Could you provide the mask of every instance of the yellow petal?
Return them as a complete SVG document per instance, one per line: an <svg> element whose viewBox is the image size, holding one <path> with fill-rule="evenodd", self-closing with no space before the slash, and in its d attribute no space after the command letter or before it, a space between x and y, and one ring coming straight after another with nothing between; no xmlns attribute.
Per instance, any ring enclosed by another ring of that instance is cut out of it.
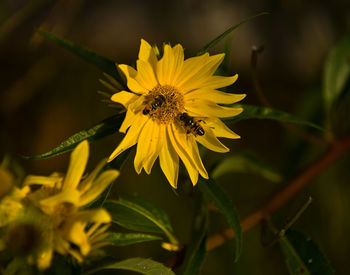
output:
<svg viewBox="0 0 350 275"><path fill-rule="evenodd" d="M198 170L202 177L206 179L209 179L208 174L204 166L200 156L197 144L193 135L189 135L188 138L188 147L191 151L191 154Z"/></svg>
<svg viewBox="0 0 350 275"><path fill-rule="evenodd" d="M168 45L164 45L164 53L162 59L158 62L157 69L157 74L160 85L174 85L180 73L181 73L184 61L184 52L182 46L178 44L173 49Z"/></svg>
<svg viewBox="0 0 350 275"><path fill-rule="evenodd" d="M182 126L178 125L174 127L178 128L176 129L178 130L173 133L175 133L175 137L178 142L181 146L181 147L185 149L188 153L194 164L196 168L199 172L203 178L208 178L208 175L206 170L199 155L198 148L197 144L196 143L192 134L187 134L185 130Z"/></svg>
<svg viewBox="0 0 350 275"><path fill-rule="evenodd" d="M217 90L205 89L198 89L185 94L185 100L191 100L200 99L209 100L216 103L225 104L232 104L237 102L241 100L246 97L246 94L234 94L222 92Z"/></svg>
<svg viewBox="0 0 350 275"><path fill-rule="evenodd" d="M88 240L88 236L86 235L85 228L86 225L84 223L76 222L71 226L71 228L68 237L69 241L79 247L79 251L80 251L82 255L87 255L90 251L90 245ZM70 251L70 255L71 254L80 261L81 261L80 256L79 254L77 258L76 255Z"/></svg>
<svg viewBox="0 0 350 275"><path fill-rule="evenodd" d="M139 137L139 135L144 126L149 117L141 114L139 114L135 116L135 119L133 124L129 129L127 133L123 139L117 147L110 156L108 160L109 163L111 161L121 153L134 145L135 145Z"/></svg>
<svg viewBox="0 0 350 275"><path fill-rule="evenodd" d="M8 195L1 199L0 204L0 227L2 227L9 224L19 217L19 215L23 209L23 204L18 200L10 195Z"/></svg>
<svg viewBox="0 0 350 275"><path fill-rule="evenodd" d="M204 63L200 64L201 65L197 64L201 68L192 71L188 78L186 79L188 80L181 79L181 76L179 79L178 87L180 87L183 93L185 93L191 91L191 90L200 88L214 72L215 72L222 61L224 57L224 54L219 54L217 55L211 56L204 59ZM184 68L186 65L186 60L184 64Z"/></svg>
<svg viewBox="0 0 350 275"><path fill-rule="evenodd" d="M159 158L160 166L167 179L173 188L177 188L178 175L179 169L179 158L171 142L168 131L166 131L164 135L164 141L162 150L160 151Z"/></svg>
<svg viewBox="0 0 350 275"><path fill-rule="evenodd" d="M216 137L222 137L234 139L238 139L241 137L235 133L229 128L219 119L214 117L210 117L210 118L205 119L205 123L213 132Z"/></svg>
<svg viewBox="0 0 350 275"><path fill-rule="evenodd" d="M136 79L138 83L140 83L143 87L149 91L151 90L158 85L158 82L156 78L155 73L152 67L149 63L142 60L137 60L137 74L135 79Z"/></svg>
<svg viewBox="0 0 350 275"><path fill-rule="evenodd" d="M153 49L148 42L143 39L141 39L141 43L138 57L139 59L144 61L150 63L155 73L156 70L157 64L157 58Z"/></svg>
<svg viewBox="0 0 350 275"><path fill-rule="evenodd" d="M25 179L23 185L23 186L34 185L43 185L51 187L55 185L55 184L63 179L62 177L58 176L50 176L48 177L42 176L28 175Z"/></svg>
<svg viewBox="0 0 350 275"><path fill-rule="evenodd" d="M94 223L103 224L112 222L111 221L111 217L109 213L104 209L102 208L98 208L100 209L92 209L83 211L79 211L74 219L80 221L85 224Z"/></svg>
<svg viewBox="0 0 350 275"><path fill-rule="evenodd" d="M133 111L129 110L126 113L126 115L123 121L123 122L120 127L119 132L124 133L125 133L127 129L131 126L134 121L135 117L135 113Z"/></svg>
<svg viewBox="0 0 350 275"><path fill-rule="evenodd" d="M197 136L196 139L197 141L210 150L217 152L224 153L229 151L229 149L218 140L211 129L210 128L205 126L206 125L202 125L205 131L205 134L202 136Z"/></svg>
<svg viewBox="0 0 350 275"><path fill-rule="evenodd" d="M208 89L218 89L224 87L230 86L231 85L237 80L238 76L238 74L235 75L230 77L220 76L212 76L206 80L206 81L201 84L201 88Z"/></svg>
<svg viewBox="0 0 350 275"><path fill-rule="evenodd" d="M143 166L146 160L150 153L150 146L151 148L153 142L157 142L158 141L158 137L154 140L155 134L156 129L157 129L159 134L159 127L156 122L149 118L141 132L139 137L137 146L136 155L134 159L134 166L137 173L140 174Z"/></svg>
<svg viewBox="0 0 350 275"><path fill-rule="evenodd" d="M243 110L242 108L236 108L226 107L220 106L211 101L207 100L199 99L188 99L190 100L186 100L185 107L185 108L188 112L192 112L199 115L199 116L208 117L232 117L237 115L241 113Z"/></svg>
<svg viewBox="0 0 350 275"><path fill-rule="evenodd" d="M91 186L92 182L94 181L96 177L100 172L107 162L107 159L102 159L104 160L101 160L92 172L78 185L78 188L81 193L85 193Z"/></svg>
<svg viewBox="0 0 350 275"><path fill-rule="evenodd" d="M60 204L67 203L73 204L74 205L78 205L80 197L80 193L78 190L74 189L68 189L66 190L61 192L55 195L42 200L40 202L41 207L44 212L48 214L53 214L56 210L56 206Z"/></svg>
<svg viewBox="0 0 350 275"><path fill-rule="evenodd" d="M136 93L143 94L148 92L148 90L137 82L135 78L136 78L137 72L135 69L130 66L122 64L118 66L121 71L123 72L127 79L127 85L130 90Z"/></svg>
<svg viewBox="0 0 350 275"><path fill-rule="evenodd" d="M121 91L121 92L116 93L111 96L111 100L118 103L122 104L126 108L128 108L129 104L135 101L139 96L129 92L125 91Z"/></svg>
<svg viewBox="0 0 350 275"><path fill-rule="evenodd" d="M63 183L62 190L67 190L76 188L83 174L88 160L89 152L89 146L88 141L84 140L86 141L81 142L73 151L70 158L70 162L67 174L65 178Z"/></svg>
<svg viewBox="0 0 350 275"><path fill-rule="evenodd" d="M87 204L97 198L107 187L109 185L119 176L119 171L115 170L108 170L104 172L92 183L92 184L91 188L80 196L79 205L80 206L86 205Z"/></svg>
<svg viewBox="0 0 350 275"><path fill-rule="evenodd" d="M53 254L53 250L51 246L49 246L44 250L42 250L40 254L37 257L37 266L39 270L44 270L50 267Z"/></svg>
<svg viewBox="0 0 350 275"><path fill-rule="evenodd" d="M168 126L168 132L170 139L171 143L184 164L187 170L193 185L197 184L198 178L198 171L195 165L191 156L190 156L188 151L180 143L178 139L179 134L178 131L179 131L178 127L173 124L172 124Z"/></svg>
<svg viewBox="0 0 350 275"><path fill-rule="evenodd" d="M154 133L152 142L150 143L149 150L149 155L144 162L144 166L143 164L144 169L147 174L150 174L154 163L158 156L162 147L163 147L165 131L165 125L158 125L156 124L154 129Z"/></svg>

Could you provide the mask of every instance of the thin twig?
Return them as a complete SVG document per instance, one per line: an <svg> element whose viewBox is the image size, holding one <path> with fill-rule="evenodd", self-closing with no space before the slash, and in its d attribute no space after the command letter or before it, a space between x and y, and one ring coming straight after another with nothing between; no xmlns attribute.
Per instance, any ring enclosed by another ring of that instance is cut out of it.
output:
<svg viewBox="0 0 350 275"><path fill-rule="evenodd" d="M246 231L252 228L263 220L268 220L270 216L299 192L326 168L350 149L350 133L347 137L334 143L326 153L318 159L311 165L293 180L284 188L276 194L259 209L248 216L241 221L242 231ZM211 250L221 245L235 236L232 228L228 228L220 232L209 237L207 243L207 251Z"/></svg>

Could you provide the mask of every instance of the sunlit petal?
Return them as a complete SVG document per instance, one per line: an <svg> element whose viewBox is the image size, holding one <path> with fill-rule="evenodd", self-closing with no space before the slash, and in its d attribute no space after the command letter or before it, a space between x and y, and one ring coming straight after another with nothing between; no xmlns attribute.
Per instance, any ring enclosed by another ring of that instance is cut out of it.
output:
<svg viewBox="0 0 350 275"><path fill-rule="evenodd" d="M185 99L189 101L190 100L196 100L198 99L209 100L215 103L224 104L232 104L237 102L240 101L246 97L246 94L232 94L210 89L199 89L188 93L185 95Z"/></svg>
<svg viewBox="0 0 350 275"><path fill-rule="evenodd" d="M190 99L186 101L186 110L194 113L204 117L232 117L237 115L241 113L243 110L242 108L238 108L226 107L220 106L211 101L207 100L200 99L196 99L194 100Z"/></svg>
<svg viewBox="0 0 350 275"><path fill-rule="evenodd" d="M122 104L123 106L127 108L129 104L135 101L139 96L129 92L125 91L121 91L121 92L116 93L111 96L111 100L118 103Z"/></svg>

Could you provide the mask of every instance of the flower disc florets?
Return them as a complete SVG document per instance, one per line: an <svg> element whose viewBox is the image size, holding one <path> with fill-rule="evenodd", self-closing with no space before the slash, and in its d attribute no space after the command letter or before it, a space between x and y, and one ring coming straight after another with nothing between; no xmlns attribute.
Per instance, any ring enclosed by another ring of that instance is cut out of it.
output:
<svg viewBox="0 0 350 275"><path fill-rule="evenodd" d="M178 91L175 87L168 85L158 85L149 92L145 97L144 106L143 104L144 109L143 110L144 114L149 114L153 120L158 122L161 124L167 124L172 123L177 116L183 111L184 107L184 99L183 94Z"/></svg>

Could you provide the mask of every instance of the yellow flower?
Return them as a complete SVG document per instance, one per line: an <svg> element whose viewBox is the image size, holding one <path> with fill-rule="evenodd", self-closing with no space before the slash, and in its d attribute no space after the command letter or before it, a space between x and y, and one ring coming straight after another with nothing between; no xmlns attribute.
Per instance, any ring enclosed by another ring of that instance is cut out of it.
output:
<svg viewBox="0 0 350 275"><path fill-rule="evenodd" d="M63 254L70 254L81 262L85 256L89 254L91 250L99 247L106 243L102 242L106 235L105 231L111 219L107 211L103 209L80 210L79 208L85 206L95 200L106 188L109 184L118 177L119 172L115 170L108 170L101 173L102 168L106 162L105 160L100 163L91 174L84 178L83 175L87 162L89 153L88 141L84 141L78 145L71 155L70 163L67 174L65 176L55 173L48 177L31 175L26 178L24 184L25 188L29 186L40 186L40 188L28 194L27 197L31 203L35 205L42 211L43 215L42 219L46 220L46 227L42 236L46 242L36 257L37 264L39 269L45 269L50 266L51 259L54 251Z"/></svg>
<svg viewBox="0 0 350 275"><path fill-rule="evenodd" d="M200 56L184 59L184 50L180 44L173 47L164 44L164 55L159 61L154 50L145 40L141 40L141 44L138 59L136 65L137 70L127 65L119 65L118 67L124 74L127 80L127 85L131 92L123 91L114 94L110 100L124 105L127 110L125 119L120 127L119 131L126 134L123 140L110 156L109 161L113 160L119 154L137 143L137 150L134 162L136 172L140 173L143 167L148 175L158 155L161 168L171 185L176 189L177 185L179 162L179 156L184 164L194 186L198 181L198 173L204 178L208 178L207 172L202 162L198 151L197 142L209 149L218 152L226 152L230 150L220 142L217 137L236 139L240 137L230 130L219 118L235 116L242 112L242 108L231 108L218 105L219 104L232 104L243 99L246 94L231 94L222 92L217 89L233 84L239 76L226 77L213 75L224 58L224 54L210 56L206 53Z"/></svg>
<svg viewBox="0 0 350 275"><path fill-rule="evenodd" d="M11 173L4 168L0 167L0 227L6 226L12 222L20 213L23 209L22 199L25 197L29 190L29 187L20 189L15 186L14 181L15 181Z"/></svg>

